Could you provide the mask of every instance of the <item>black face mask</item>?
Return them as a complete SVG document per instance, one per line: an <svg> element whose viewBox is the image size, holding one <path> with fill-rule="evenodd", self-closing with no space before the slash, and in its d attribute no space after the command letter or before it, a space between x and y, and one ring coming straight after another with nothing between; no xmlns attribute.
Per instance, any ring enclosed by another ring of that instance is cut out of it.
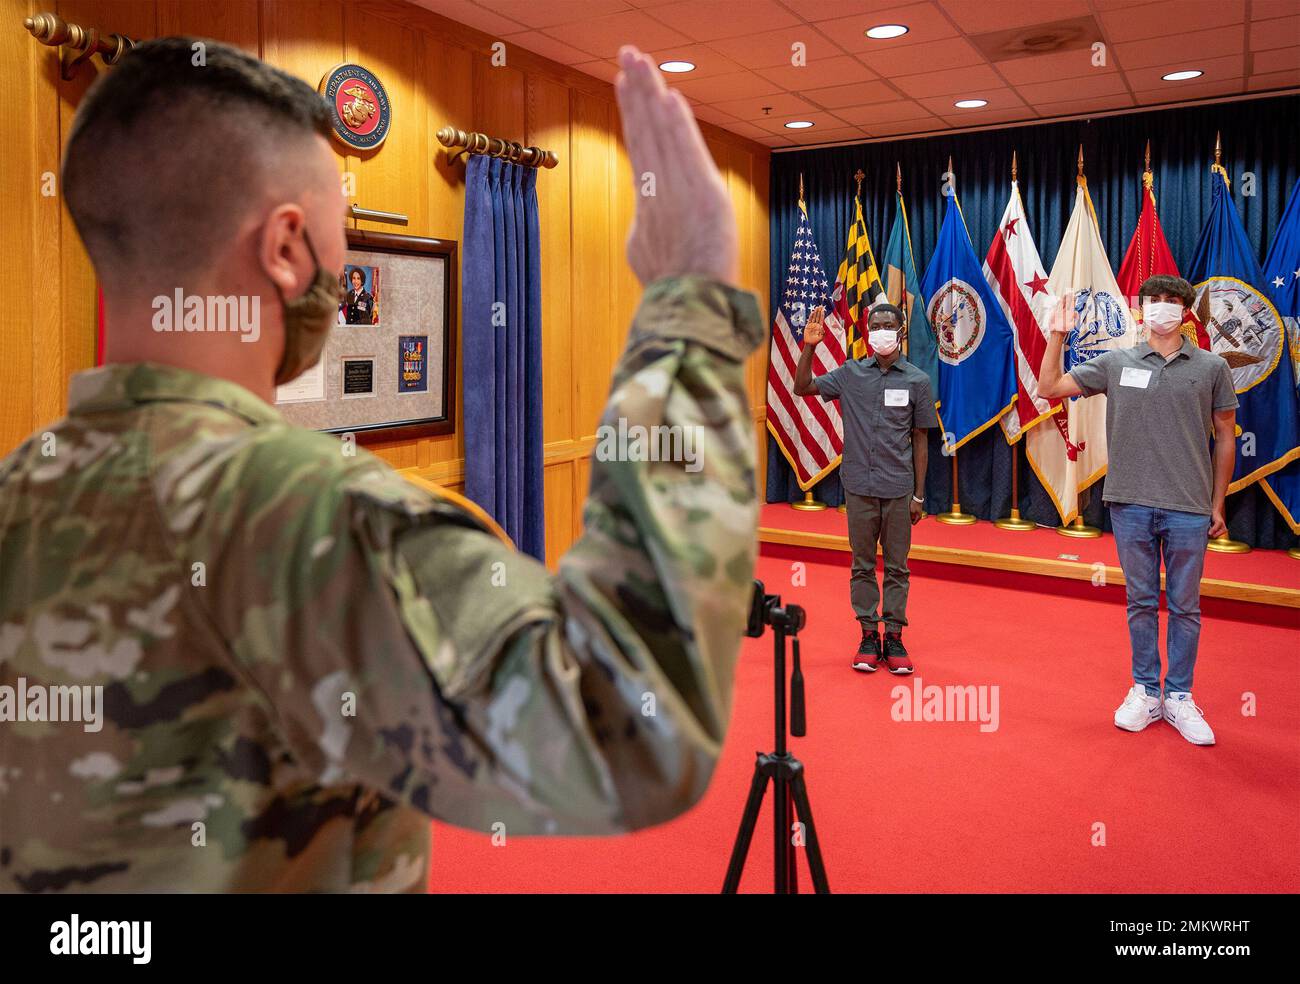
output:
<svg viewBox="0 0 1300 984"><path fill-rule="evenodd" d="M322 269L305 227L303 231L304 240L315 264L315 270L312 283L304 294L294 300L286 300L276 284L276 291L281 303L284 329L284 352L275 377L275 385L282 385L293 380L316 364L320 358L331 328L336 321L338 306L342 296L336 275Z"/></svg>

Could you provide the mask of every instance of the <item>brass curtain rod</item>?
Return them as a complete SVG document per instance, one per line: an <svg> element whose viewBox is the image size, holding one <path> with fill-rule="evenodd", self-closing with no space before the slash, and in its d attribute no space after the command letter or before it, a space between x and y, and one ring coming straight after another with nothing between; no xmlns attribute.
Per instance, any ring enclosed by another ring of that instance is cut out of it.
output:
<svg viewBox="0 0 1300 984"><path fill-rule="evenodd" d="M526 147L517 142L491 137L481 132L465 131L444 125L436 134L438 140L447 148L460 148L451 156L477 154L505 159L523 166L537 168L555 168L559 161L558 156L552 151L542 149L534 146Z"/></svg>
<svg viewBox="0 0 1300 984"><path fill-rule="evenodd" d="M71 80L81 66L96 54L100 55L105 65L113 65L138 42L119 33L101 33L97 28L88 28L66 21L56 13L44 12L25 18L24 26L39 43L60 48L61 77L65 81Z"/></svg>

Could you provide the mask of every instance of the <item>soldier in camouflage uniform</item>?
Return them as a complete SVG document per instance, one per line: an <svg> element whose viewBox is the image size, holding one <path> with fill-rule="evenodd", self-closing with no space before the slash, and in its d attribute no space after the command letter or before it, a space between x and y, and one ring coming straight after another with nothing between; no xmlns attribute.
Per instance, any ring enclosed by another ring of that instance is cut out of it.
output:
<svg viewBox="0 0 1300 984"><path fill-rule="evenodd" d="M634 175L657 173L657 195L640 199L628 257L645 287L602 423L698 427L703 469L688 472L678 461L594 460L583 534L554 574L502 542L471 509L412 485L365 451L347 455L338 439L288 425L269 404L273 386L309 366L337 309L343 201L302 208L256 197L257 218L225 230L247 269L267 270L270 315L255 346L234 337L169 339L129 321L131 259L150 255L137 237L163 233L114 225L99 229L79 196L97 187L80 169L113 151L112 127L146 146L134 180L160 195L157 222L165 230L167 154L150 171L147 143L130 118L105 117L114 93L88 95L70 139L63 187L104 287L110 336L109 364L72 378L67 417L39 432L0 463L0 886L9 891L424 891L428 868L429 816L484 832L603 835L658 824L688 809L706 790L729 716L734 661L752 587L756 523L754 449L741 363L765 334L754 297L728 286L735 278L735 228L729 200L681 96L667 91L649 59L627 48L618 93ZM131 52L99 85L171 93L150 107L180 127L195 98L275 118L277 150L306 182L312 173L282 149L287 130L337 174L317 97L305 84L209 41L205 68L186 75L190 39L162 39ZM17 692L100 687L99 728L17 708ZM169 136L187 181L213 148ZM241 168L236 138L223 137L221 168ZM282 104L311 105L305 129Z"/></svg>

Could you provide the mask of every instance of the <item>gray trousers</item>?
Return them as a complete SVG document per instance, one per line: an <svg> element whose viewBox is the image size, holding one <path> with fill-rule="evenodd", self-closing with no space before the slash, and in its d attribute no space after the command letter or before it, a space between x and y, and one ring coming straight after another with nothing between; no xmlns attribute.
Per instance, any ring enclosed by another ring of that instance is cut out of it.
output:
<svg viewBox="0 0 1300 984"><path fill-rule="evenodd" d="M876 631L877 622L883 621L888 632L899 632L907 624L906 611L909 583L908 555L912 529L909 507L910 495L889 499L855 495L846 491L848 534L852 550L851 601L857 618L865 629ZM881 593L876 578L877 543L881 546L884 564L883 604L877 614Z"/></svg>

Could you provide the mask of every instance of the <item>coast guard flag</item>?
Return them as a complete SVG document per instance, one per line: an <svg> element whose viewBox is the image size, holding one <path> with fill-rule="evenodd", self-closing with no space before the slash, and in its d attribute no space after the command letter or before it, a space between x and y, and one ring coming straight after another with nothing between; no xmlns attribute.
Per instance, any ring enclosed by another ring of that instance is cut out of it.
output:
<svg viewBox="0 0 1300 984"><path fill-rule="evenodd" d="M907 333L904 345L904 354L908 361L925 372L930 379L932 393L939 408L938 354L934 333L926 316L923 299L920 293L920 279L916 271L905 204L900 190L897 194L896 212L883 260L883 279L887 302L902 309Z"/></svg>
<svg viewBox="0 0 1300 984"><path fill-rule="evenodd" d="M1292 190L1287 207L1264 264L1264 272L1285 325L1293 371L1300 377L1300 182ZM1300 533L1300 459L1262 480L1263 489L1285 517L1293 532Z"/></svg>
<svg viewBox="0 0 1300 984"><path fill-rule="evenodd" d="M1099 234L1097 220L1083 175L1078 178L1075 207L1063 237L1048 283L1048 291L1072 306L1074 323L1067 336L1064 354L1064 371L1109 350L1133 346L1136 340L1136 325L1113 274ZM1104 476L1108 462L1105 427L1106 397L1102 395L1064 400L1064 409L1049 418L1050 422L1031 429L1026 439L1026 458L1053 500L1063 525L1072 522L1079 513L1078 494Z"/></svg>
<svg viewBox="0 0 1300 984"><path fill-rule="evenodd" d="M1216 165L1211 179L1214 184L1211 211L1195 251L1188 277L1198 292L1197 308L1208 307L1207 331L1213 351L1228 363L1240 404L1236 416L1239 433L1232 481L1227 491L1235 492L1284 467L1288 462L1300 456L1300 429L1294 371L1288 350L1285 328L1231 197L1226 172Z"/></svg>
<svg viewBox="0 0 1300 984"><path fill-rule="evenodd" d="M937 343L939 404L942 408L946 449L953 451L994 423L1010 406L1016 394L1011 329L984 276L970 240L955 192L944 190L950 199L934 253L920 284L926 315L934 330Z"/></svg>
<svg viewBox="0 0 1300 984"><path fill-rule="evenodd" d="M883 291L865 224L860 201L855 195L855 218L849 230L844 256L838 271L832 297L835 317L845 331L849 351L857 358L867 352L866 331L869 308L881 299Z"/></svg>
<svg viewBox="0 0 1300 984"><path fill-rule="evenodd" d="M810 228L806 205L799 201L800 217L786 277L786 288L775 316L769 363L766 418L768 428L796 475L799 486L805 492L841 463L843 443L842 421L836 401L823 402L819 396L799 397L794 394L794 379L806 323L816 306L826 308L826 336L816 349L813 362L813 376L827 373L843 363L845 356L845 331L832 308L825 271Z"/></svg>
<svg viewBox="0 0 1300 984"><path fill-rule="evenodd" d="M1050 402L1038 394L1037 378L1047 341L1050 320L1058 305L1058 298L1050 292L1039 254L1028 226L1017 182L1013 179L1011 196L985 259L983 271L1008 321L1012 326L1017 388L1014 407L1001 417L1001 425L1008 443L1018 441L1025 432L1060 408L1060 401Z"/></svg>

